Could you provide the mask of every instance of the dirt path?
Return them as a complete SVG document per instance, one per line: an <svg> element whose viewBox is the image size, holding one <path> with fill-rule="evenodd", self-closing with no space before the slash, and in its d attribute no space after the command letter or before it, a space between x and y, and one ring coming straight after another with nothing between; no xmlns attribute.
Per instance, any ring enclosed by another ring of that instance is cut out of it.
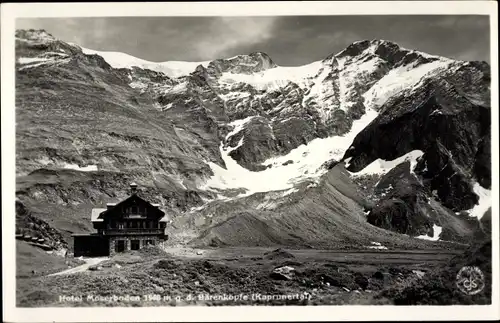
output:
<svg viewBox="0 0 500 323"><path fill-rule="evenodd" d="M86 263L82 265L72 268L56 273L54 273L47 276L67 275L82 272L88 270L88 268L94 265L96 265L104 261L110 259L107 257L99 257L95 258L85 258L83 259Z"/></svg>

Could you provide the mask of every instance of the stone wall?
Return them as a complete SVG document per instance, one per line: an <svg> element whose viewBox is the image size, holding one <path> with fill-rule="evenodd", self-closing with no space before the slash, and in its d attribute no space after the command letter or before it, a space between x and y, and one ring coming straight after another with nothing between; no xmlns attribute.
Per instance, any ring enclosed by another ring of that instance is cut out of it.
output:
<svg viewBox="0 0 500 323"><path fill-rule="evenodd" d="M115 248L116 244L116 242L121 240L126 242L125 243L125 251L127 251L131 250L131 241L134 240L139 240L139 249L143 248L146 244L147 239L148 240L152 240L155 245L157 245L158 244L160 240L158 236L116 236L114 237L110 237L109 242L109 255L112 256L116 254Z"/></svg>

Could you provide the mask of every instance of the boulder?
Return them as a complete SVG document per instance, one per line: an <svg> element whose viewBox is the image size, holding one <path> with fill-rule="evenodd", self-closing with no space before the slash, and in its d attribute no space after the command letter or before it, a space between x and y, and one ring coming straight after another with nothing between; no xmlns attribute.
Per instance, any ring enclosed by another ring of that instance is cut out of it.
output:
<svg viewBox="0 0 500 323"><path fill-rule="evenodd" d="M283 266L285 267L279 267L274 269L270 276L272 279L281 280L292 280L293 278L294 273L295 269L293 267L287 266Z"/></svg>
<svg viewBox="0 0 500 323"><path fill-rule="evenodd" d="M380 271L375 271L377 272L373 273L372 278L379 280L383 280L384 278L384 274Z"/></svg>
<svg viewBox="0 0 500 323"><path fill-rule="evenodd" d="M355 277L355 282L360 288L364 290L368 287L369 283L369 280L361 274L357 274Z"/></svg>

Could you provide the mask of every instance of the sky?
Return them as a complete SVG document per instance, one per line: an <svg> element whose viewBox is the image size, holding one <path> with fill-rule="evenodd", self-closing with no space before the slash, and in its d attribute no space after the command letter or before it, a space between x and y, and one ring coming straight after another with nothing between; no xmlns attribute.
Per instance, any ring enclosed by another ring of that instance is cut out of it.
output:
<svg viewBox="0 0 500 323"><path fill-rule="evenodd" d="M395 42L405 48L418 50L431 54L462 60L483 60L489 62L490 44L489 17L469 15L383 16L379 15L359 16L298 16L236 17L110 17L88 18L25 18L16 20L16 28L29 29L44 29L57 38L91 49L103 51L120 51L147 60L156 62L167 61L204 61L235 56L258 51L267 53L276 64L283 66L298 66L322 59L333 53L338 53L353 42L366 39L382 39Z"/></svg>

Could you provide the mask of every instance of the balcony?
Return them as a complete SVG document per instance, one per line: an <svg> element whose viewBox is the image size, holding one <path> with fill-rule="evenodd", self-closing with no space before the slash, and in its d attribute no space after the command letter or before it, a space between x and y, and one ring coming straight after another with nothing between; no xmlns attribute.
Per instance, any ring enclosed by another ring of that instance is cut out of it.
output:
<svg viewBox="0 0 500 323"><path fill-rule="evenodd" d="M162 235L165 233L165 229L155 228L125 228L121 229L108 229L104 230L103 235Z"/></svg>
<svg viewBox="0 0 500 323"><path fill-rule="evenodd" d="M134 214L130 213L132 214L126 214L125 213L124 218L133 219L145 219L147 218L146 215L140 214Z"/></svg>

